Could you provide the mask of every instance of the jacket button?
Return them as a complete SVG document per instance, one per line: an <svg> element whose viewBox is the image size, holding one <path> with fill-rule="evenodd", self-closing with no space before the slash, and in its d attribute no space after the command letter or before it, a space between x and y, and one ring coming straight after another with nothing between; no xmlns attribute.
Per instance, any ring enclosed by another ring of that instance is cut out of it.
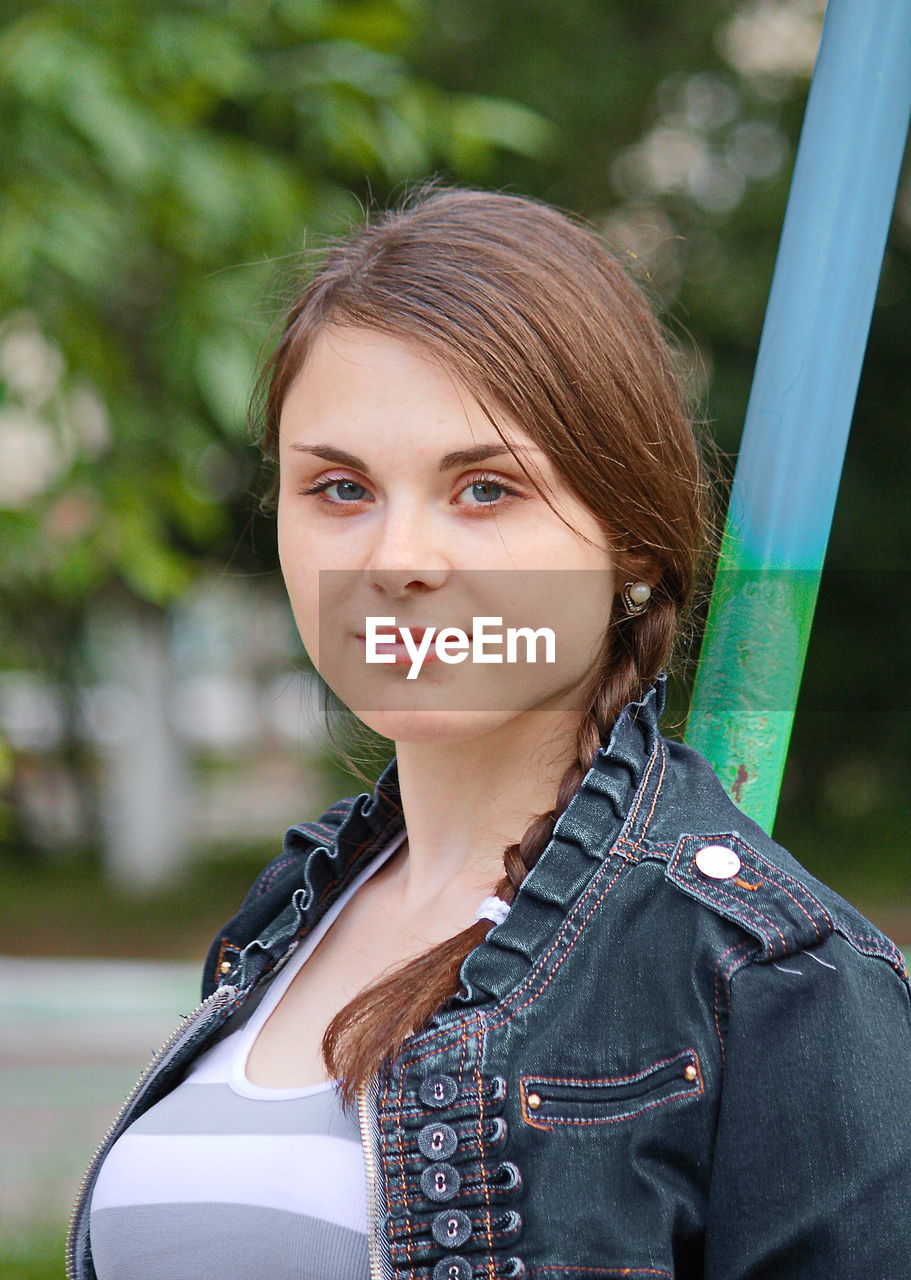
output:
<svg viewBox="0 0 911 1280"><path fill-rule="evenodd" d="M741 860L732 850L725 846L719 845L708 845L699 849L695 856L695 864L701 872L710 878L719 880L731 878L737 874L741 867Z"/></svg>
<svg viewBox="0 0 911 1280"><path fill-rule="evenodd" d="M432 1280L471 1280L474 1271L468 1260L460 1256L453 1256L440 1260L436 1265L432 1273Z"/></svg>
<svg viewBox="0 0 911 1280"><path fill-rule="evenodd" d="M419 1096L426 1105L438 1108L446 1107L453 1102L457 1095L458 1089L456 1082L451 1076L443 1074L434 1074L426 1077L422 1080L419 1089Z"/></svg>
<svg viewBox="0 0 911 1280"><path fill-rule="evenodd" d="M446 1201L452 1199L458 1191L460 1183L460 1176L454 1167L446 1163L435 1163L423 1170L420 1180L421 1186L426 1196L431 1199L438 1201Z"/></svg>
<svg viewBox="0 0 911 1280"><path fill-rule="evenodd" d="M459 1248L471 1237L471 1220L465 1212L460 1210L450 1210L438 1213L432 1221L431 1228L435 1240L442 1246L452 1248Z"/></svg>
<svg viewBox="0 0 911 1280"><path fill-rule="evenodd" d="M503 1161L496 1169L492 1179L499 1190L511 1191L522 1185L522 1180L519 1168L513 1161Z"/></svg>
<svg viewBox="0 0 911 1280"><path fill-rule="evenodd" d="M457 1136L455 1130L448 1124L428 1124L421 1129L418 1136L418 1145L421 1152L425 1157L431 1160L446 1160L453 1154L457 1146Z"/></svg>
<svg viewBox="0 0 911 1280"><path fill-rule="evenodd" d="M488 1128L485 1135L488 1145L497 1145L503 1142L507 1136L508 1128L506 1121L500 1116L494 1116L488 1122Z"/></svg>
<svg viewBox="0 0 911 1280"><path fill-rule="evenodd" d="M505 1079L502 1075L494 1074L487 1083L485 1090L488 1101L500 1101L506 1096L507 1083Z"/></svg>

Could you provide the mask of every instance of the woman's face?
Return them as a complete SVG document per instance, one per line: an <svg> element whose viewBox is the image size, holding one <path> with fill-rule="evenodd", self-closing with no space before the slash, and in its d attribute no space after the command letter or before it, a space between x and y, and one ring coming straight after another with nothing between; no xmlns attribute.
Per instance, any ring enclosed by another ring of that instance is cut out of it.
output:
<svg viewBox="0 0 911 1280"><path fill-rule="evenodd" d="M568 525L533 487L467 388L414 344L369 329L330 326L318 335L282 406L279 439L278 541L281 566L301 639L315 667L342 701L375 731L395 741L457 741L488 732L519 716L577 707L580 687L603 651L615 586L610 550L595 515L569 491L545 454L517 422L501 414L497 421ZM510 647L508 630L522 627L553 631L552 661L547 661L546 632L540 633L534 662L522 636ZM420 628L456 628L440 648ZM368 662L369 652L394 657L392 662ZM411 628L409 649L397 627ZM448 663L438 652L462 658Z"/></svg>

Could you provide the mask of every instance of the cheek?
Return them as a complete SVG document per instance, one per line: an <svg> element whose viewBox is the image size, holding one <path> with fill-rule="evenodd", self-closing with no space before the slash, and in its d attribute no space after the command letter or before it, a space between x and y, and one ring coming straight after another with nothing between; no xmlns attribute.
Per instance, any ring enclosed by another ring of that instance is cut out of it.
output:
<svg viewBox="0 0 911 1280"><path fill-rule="evenodd" d="M283 521L279 515L277 534L277 544L280 566L286 589L299 623L301 614L308 614L315 611L317 603L318 577L307 549L306 541L300 536L300 532L287 519Z"/></svg>

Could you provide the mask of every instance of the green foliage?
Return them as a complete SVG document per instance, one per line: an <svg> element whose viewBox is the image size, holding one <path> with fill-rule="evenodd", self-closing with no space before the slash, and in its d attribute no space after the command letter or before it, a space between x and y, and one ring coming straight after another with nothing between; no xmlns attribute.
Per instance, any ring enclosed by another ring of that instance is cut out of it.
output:
<svg viewBox="0 0 911 1280"><path fill-rule="evenodd" d="M267 298L274 262L357 211L352 191L366 180L386 189L438 166L469 178L503 148L534 156L547 147L549 128L535 111L491 96L447 91L415 74L407 54L422 10L406 0L367 0L354 4L290 0L268 4L146 0L127 6L61 2L11 8L0 28L0 178L5 194L0 220L0 460L17 456L0 485L0 553L8 563L8 590L82 599L114 580L159 606L181 593L209 552L222 553L240 523L257 459L244 434L245 405L255 361L268 330Z"/></svg>

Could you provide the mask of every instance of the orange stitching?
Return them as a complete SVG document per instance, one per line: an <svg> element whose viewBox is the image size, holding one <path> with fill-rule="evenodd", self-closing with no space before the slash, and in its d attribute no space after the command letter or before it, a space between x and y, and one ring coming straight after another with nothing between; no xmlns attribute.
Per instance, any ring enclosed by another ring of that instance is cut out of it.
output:
<svg viewBox="0 0 911 1280"><path fill-rule="evenodd" d="M724 1042L721 1034L718 1013L718 985L719 969L723 961L728 955L744 945L742 941L734 944L718 958L714 967L713 978L713 1014L716 1033L720 1045L722 1066L724 1064L725 1050Z"/></svg>
<svg viewBox="0 0 911 1280"><path fill-rule="evenodd" d="M579 925L579 931L562 955L558 957L550 974L538 990L533 992L526 1000L500 1021L489 1024L489 1029L495 1029L509 1021L520 1013L530 1004L540 997L552 981L559 969L571 953L582 930L621 875L624 870L621 866L616 872L614 876ZM555 944L543 959L547 959L555 948Z"/></svg>
<svg viewBox="0 0 911 1280"><path fill-rule="evenodd" d="M755 891L761 888L765 881L761 881L755 884L751 884L740 877L737 876L733 878L733 883L743 888L751 891Z"/></svg>
<svg viewBox="0 0 911 1280"><path fill-rule="evenodd" d="M239 953L243 949L232 943L226 935L222 935L221 942L216 962L215 972L217 977L220 967L224 960L225 950L230 949Z"/></svg>
<svg viewBox="0 0 911 1280"><path fill-rule="evenodd" d="M673 1273L658 1269L644 1268L615 1268L606 1273L602 1268L595 1268L579 1266L558 1266L535 1267L531 1269L530 1275L558 1272L587 1273L595 1275L600 1280L604 1280L611 1275L619 1277L634 1275L651 1275L667 1277L673 1280Z"/></svg>
<svg viewBox="0 0 911 1280"><path fill-rule="evenodd" d="M825 907L817 900L813 894L785 871L771 863L756 850L735 836L735 842L764 864L796 886L822 914L831 928L835 927ZM817 936L821 936L817 924L797 899L783 885L777 884L775 885L787 894L807 917L815 928ZM774 876L771 876L772 882L776 883Z"/></svg>
<svg viewBox="0 0 911 1280"><path fill-rule="evenodd" d="M866 944L871 949L867 950L862 946L857 947L867 958L878 958L883 960L904 980L909 979L909 973L905 965L903 957L893 942L884 934L894 950L886 952L882 947L880 939L875 937L865 937L854 933L845 926L840 924L832 927L836 933L846 938L850 938L859 944Z"/></svg>
<svg viewBox="0 0 911 1280"><path fill-rule="evenodd" d="M636 821L636 815L642 803L642 798L645 794L645 786L651 772L651 765L653 765L659 749L659 741L655 741L655 746L649 757L649 763L647 763L644 776L636 794L635 804L633 806L632 812L623 825L628 831L632 831L633 825Z"/></svg>
<svg viewBox="0 0 911 1280"><path fill-rule="evenodd" d="M724 892L723 882L715 882L710 886L693 876L694 883L698 890L707 898L720 906L727 905L732 914L748 926L750 922L735 912L729 904L734 903L751 912L774 930L781 942L783 957L787 952L787 941L784 934L773 920L748 903L743 902L735 896ZM770 936L757 925L769 946L773 952L773 941ZM713 895L724 895L727 904L718 901ZM690 862L690 868L696 865L694 857Z"/></svg>
<svg viewBox="0 0 911 1280"><path fill-rule="evenodd" d="M819 927L816 922L803 905L785 886L776 883L776 887L783 892L794 902L798 909L802 912L813 927L818 939L822 937Z"/></svg>
<svg viewBox="0 0 911 1280"><path fill-rule="evenodd" d="M399 1088L397 1102L397 1108L400 1122L396 1125L400 1160L400 1175L403 1204L407 1204L407 1190L405 1176L405 1158L403 1142L403 1126L401 1122L405 1072L401 1069L399 1077ZM405 1247L410 1269L412 1262L412 1227L410 1217L406 1217L406 1234Z"/></svg>
<svg viewBox="0 0 911 1280"><path fill-rule="evenodd" d="M713 1013L716 1032L719 1042L721 1053L721 1063L723 1069L726 1059L726 1046L721 1032L719 1018L719 987L718 983L719 971L724 960L730 954L751 946L750 942L740 942L733 945L720 956L715 966L713 986L714 986ZM735 968L749 959L749 950L744 956L732 959L724 978L729 983ZM730 1015L730 1001L728 993L726 1000L728 1017Z"/></svg>
<svg viewBox="0 0 911 1280"><path fill-rule="evenodd" d="M532 993L528 998L500 1021L486 1024L488 1030L495 1030L523 1011L526 1007L540 997L550 984L559 968L575 946L582 929L626 868L620 867L590 910L580 923L578 932L563 955L559 957L552 971L540 988ZM547 961L559 945L566 930L561 930L560 934L529 975L516 990L501 1003L504 1009L517 1000L533 979L539 976ZM411 1065L434 1055L438 1051L434 1048L415 1058L408 1060ZM437 1038L445 1034L444 1030L436 1033ZM567 919L567 925L572 919L572 913ZM451 1029L447 1029L451 1035Z"/></svg>
<svg viewBox="0 0 911 1280"><path fill-rule="evenodd" d="M653 797L651 807L637 839L637 843L636 848L641 847L641 842L645 837L655 809L657 798L661 788L667 760L667 754L662 742L658 738L657 743L662 759L661 769Z"/></svg>
<svg viewBox="0 0 911 1280"><path fill-rule="evenodd" d="M482 1076L476 1064L474 1071L477 1084L478 1108L477 1136L481 1174L485 1205L487 1242L491 1263L491 1268L493 1272L493 1258L492 1223L490 1205L489 1190L487 1184L486 1170L483 1161L483 1129L484 1109L482 1083Z"/></svg>
<svg viewBox="0 0 911 1280"><path fill-rule="evenodd" d="M549 1131L559 1124L587 1126L620 1122L635 1117L650 1109L654 1109L682 1096L691 1097L701 1096L704 1092L700 1081L700 1087L696 1089L682 1088L655 1101L644 1103L633 1110L615 1115L589 1118L580 1117L548 1116L546 1120L531 1119L528 1123L533 1127Z"/></svg>
<svg viewBox="0 0 911 1280"><path fill-rule="evenodd" d="M803 906L785 886L778 884L773 881L774 886L786 894L794 903L812 925L818 938L821 938L819 927ZM761 918L774 928L782 943L782 956L787 955L787 941L783 933L772 920L744 902L742 905L755 912ZM713 887L730 900L731 895L725 891L723 882ZM735 897L733 900L739 902Z"/></svg>
<svg viewBox="0 0 911 1280"><path fill-rule="evenodd" d="M781 868L770 862L760 853L741 841L742 847L749 848L753 855L762 863L789 881L799 889L813 905L819 909L829 925L833 925L832 919L824 905L808 889L792 876Z"/></svg>

